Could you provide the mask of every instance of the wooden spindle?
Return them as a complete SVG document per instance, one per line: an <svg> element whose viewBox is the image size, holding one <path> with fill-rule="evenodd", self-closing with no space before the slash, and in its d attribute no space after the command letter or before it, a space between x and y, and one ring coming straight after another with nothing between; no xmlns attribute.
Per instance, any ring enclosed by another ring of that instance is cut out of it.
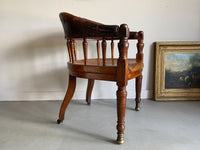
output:
<svg viewBox="0 0 200 150"><path fill-rule="evenodd" d="M96 44L97 46L97 56L99 60L100 58L100 44L98 39Z"/></svg>
<svg viewBox="0 0 200 150"><path fill-rule="evenodd" d="M70 61L71 63L72 61L72 56L71 51L70 40L68 38L67 43L68 52Z"/></svg>
<svg viewBox="0 0 200 150"><path fill-rule="evenodd" d="M74 43L74 50L75 62L77 59L77 45L75 41Z"/></svg>
<svg viewBox="0 0 200 150"><path fill-rule="evenodd" d="M72 61L73 63L76 59L76 57L75 54L76 56L75 51L75 41L74 40L70 40L70 44L71 52Z"/></svg>
<svg viewBox="0 0 200 150"><path fill-rule="evenodd" d="M113 60L114 56L114 43L112 39L111 41L111 57Z"/></svg>
<svg viewBox="0 0 200 150"><path fill-rule="evenodd" d="M103 39L102 44L102 49L103 61L103 65L105 65L106 57L106 48L107 44L105 39Z"/></svg>
<svg viewBox="0 0 200 150"><path fill-rule="evenodd" d="M144 42L143 44L144 35L142 31L138 32L138 38L137 49L138 51L136 55L136 60L139 61L143 61L143 52Z"/></svg>
<svg viewBox="0 0 200 150"><path fill-rule="evenodd" d="M87 52L88 44L85 38L83 40L83 44L84 58L84 62L86 65L87 59Z"/></svg>

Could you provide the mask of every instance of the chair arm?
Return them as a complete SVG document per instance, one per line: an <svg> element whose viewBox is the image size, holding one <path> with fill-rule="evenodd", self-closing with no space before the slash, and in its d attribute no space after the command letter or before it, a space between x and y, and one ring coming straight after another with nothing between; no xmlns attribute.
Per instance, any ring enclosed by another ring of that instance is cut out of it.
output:
<svg viewBox="0 0 200 150"><path fill-rule="evenodd" d="M129 34L129 39L138 39L138 32L136 32L130 31Z"/></svg>

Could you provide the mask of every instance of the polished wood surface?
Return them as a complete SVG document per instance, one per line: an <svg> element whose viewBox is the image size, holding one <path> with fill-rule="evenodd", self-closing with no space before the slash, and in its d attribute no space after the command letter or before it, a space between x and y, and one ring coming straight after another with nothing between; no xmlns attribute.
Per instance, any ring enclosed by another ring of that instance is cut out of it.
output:
<svg viewBox="0 0 200 150"><path fill-rule="evenodd" d="M94 79L88 79L88 85L86 95L86 101L89 106L91 103L91 96L94 84Z"/></svg>
<svg viewBox="0 0 200 150"><path fill-rule="evenodd" d="M140 105L141 99L140 94L141 96L141 90L142 80L143 76L141 75L137 77L136 78L136 99L135 97L136 105L135 110L138 111L140 110Z"/></svg>
<svg viewBox="0 0 200 150"><path fill-rule="evenodd" d="M141 92L142 79L143 61L143 49L144 45L143 41L144 35L142 31L137 32L133 31L129 31L128 25L124 24L120 25L106 25L86 19L74 16L68 13L60 13L60 17L65 33L65 37L67 41L67 45L69 57L68 67L69 71L69 83L67 92L60 109L60 113L58 123L62 122L64 118L65 111L72 97L75 90L76 84L76 77L84 78L88 78L88 85L86 95L86 102L91 105L91 96L94 84L94 80L99 80L112 81L117 83L118 89L116 93L117 97L117 135L118 133L117 142L120 144L124 142L125 119L126 101L127 93L126 88L128 80L136 78L136 96L135 100L136 104L135 110L140 110ZM137 40L137 53L135 59L131 59L127 58L129 43L130 40ZM87 39L91 39L96 40L96 51L92 51L97 53L96 58L88 58L88 44ZM77 59L77 53L76 40L82 40L84 59L82 60ZM114 58L114 40L118 40L118 52L119 54L117 58ZM107 58L108 48L110 47L111 58ZM100 56L100 50L102 50L102 56ZM110 46L107 45L110 43Z"/></svg>
<svg viewBox="0 0 200 150"><path fill-rule="evenodd" d="M64 119L64 117L65 111L68 105L71 100L75 90L76 86L76 77L69 75L69 77L68 88L62 104L61 107L59 115L59 119L57 121L58 124L62 122Z"/></svg>

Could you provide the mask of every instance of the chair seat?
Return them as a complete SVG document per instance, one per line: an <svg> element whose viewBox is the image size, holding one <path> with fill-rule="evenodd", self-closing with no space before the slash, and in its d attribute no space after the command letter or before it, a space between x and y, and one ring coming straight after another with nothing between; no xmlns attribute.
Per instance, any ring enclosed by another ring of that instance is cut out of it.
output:
<svg viewBox="0 0 200 150"><path fill-rule="evenodd" d="M116 81L117 63L117 59L106 59L105 64L104 66L103 63L103 59L88 59L87 58L86 65L84 60L79 60L72 62L74 63L68 62L68 66L70 75L83 78L87 78L94 79L112 81ZM131 79L136 77L140 75L142 71L143 67L143 63L141 62L137 62L136 59L128 59L128 79Z"/></svg>

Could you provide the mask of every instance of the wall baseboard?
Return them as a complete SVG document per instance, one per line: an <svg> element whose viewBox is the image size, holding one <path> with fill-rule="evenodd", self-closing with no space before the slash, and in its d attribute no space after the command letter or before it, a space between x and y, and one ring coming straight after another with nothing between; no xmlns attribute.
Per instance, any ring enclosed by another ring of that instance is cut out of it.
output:
<svg viewBox="0 0 200 150"><path fill-rule="evenodd" d="M65 91L27 91L22 91L14 94L15 93L8 95L0 96L0 101L39 101L56 100L63 100L65 93ZM116 99L116 95L115 92L113 93L108 92L104 91L102 95L102 91L99 93L96 89L92 95L92 99ZM74 100L85 99L86 90L80 90L78 91L76 91L73 97ZM151 90L142 90L142 98L147 99L151 99L153 94L153 91ZM129 99L134 99L135 95L135 91L131 92L130 91L129 89L127 97Z"/></svg>

